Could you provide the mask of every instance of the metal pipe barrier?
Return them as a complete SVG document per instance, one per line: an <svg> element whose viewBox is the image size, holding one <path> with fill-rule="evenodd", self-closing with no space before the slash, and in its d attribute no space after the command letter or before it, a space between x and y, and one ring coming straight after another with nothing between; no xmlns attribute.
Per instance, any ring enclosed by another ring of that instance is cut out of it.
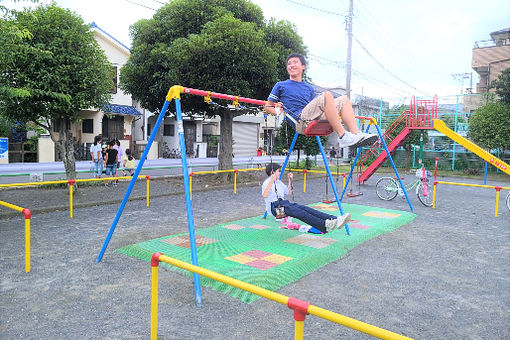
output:
<svg viewBox="0 0 510 340"><path fill-rule="evenodd" d="M245 169L233 169L221 170L201 171L197 171L189 173L190 193L192 199L193 192L192 188L193 182L192 180L194 175L201 174L208 174L225 173L234 172L234 194L238 193L237 192L237 172L259 171L266 170L263 168L249 168ZM326 171L315 170L299 169L290 169L290 171L295 172L301 172L304 174L303 189L303 193L306 193L306 189L307 173L327 174ZM346 182L346 173L332 172L332 175L341 176L343 177L343 181L342 188L345 188Z"/></svg>
<svg viewBox="0 0 510 340"><path fill-rule="evenodd" d="M234 174L234 194L237 194L237 176L238 172L242 172L257 171L266 170L263 168L248 168L244 169L230 169L222 170L202 171L198 171L192 172L189 174L190 194L190 199L192 199L192 193L193 195L192 186L192 179L194 175L201 174L209 174L226 173L233 172Z"/></svg>
<svg viewBox="0 0 510 340"><path fill-rule="evenodd" d="M30 257L30 231L31 217L31 213L29 209L23 208L0 200L0 205L4 206L17 211L23 213L25 220L25 271L26 273L30 272L31 268Z"/></svg>
<svg viewBox="0 0 510 340"><path fill-rule="evenodd" d="M452 182L438 181L434 181L433 193L433 197L432 208L435 209L436 195L436 190L437 184L444 184L449 185L464 186L473 187L484 188L495 189L496 191L495 215L495 217L498 217L499 198L500 194L500 190L504 189L505 190L510 190L510 187L495 186L485 185L472 184L462 183Z"/></svg>
<svg viewBox="0 0 510 340"><path fill-rule="evenodd" d="M0 188L5 187L10 187L33 186L38 186L56 184L68 184L69 190L69 200L70 218L73 218L73 188L75 183L86 182L110 181L114 180L131 179L131 176L124 176L122 177L114 177L94 178L86 179L64 180L37 182L12 183L10 184L0 184ZM149 207L150 201L150 176L139 175L138 178L144 178L147 180L146 193L146 197L147 207Z"/></svg>
<svg viewBox="0 0 510 340"><path fill-rule="evenodd" d="M346 316L315 306L305 301L273 292L255 285L250 284L209 270L202 267L196 266L159 253L154 253L151 259L151 270L152 274L151 289L151 340L157 340L158 302L158 273L159 263L163 262L192 272L212 279L257 295L281 304L286 305L294 311L295 329L295 339L303 339L304 321L307 314L314 315L321 318L382 339L412 339L402 335L368 324Z"/></svg>

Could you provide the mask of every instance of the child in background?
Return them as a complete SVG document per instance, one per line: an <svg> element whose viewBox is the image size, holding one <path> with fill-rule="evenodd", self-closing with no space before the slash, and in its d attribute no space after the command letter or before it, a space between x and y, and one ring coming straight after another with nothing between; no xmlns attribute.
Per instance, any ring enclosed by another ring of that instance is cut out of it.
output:
<svg viewBox="0 0 510 340"><path fill-rule="evenodd" d="M106 177L107 177L111 176L116 177L117 164L118 160L118 151L113 148L115 144L114 140L110 141L108 145L108 149L106 151L105 161L104 163L106 167ZM110 186L110 183L106 182L105 181L105 186ZM114 185L118 184L114 182Z"/></svg>
<svg viewBox="0 0 510 340"><path fill-rule="evenodd" d="M133 176L135 168L135 161L134 157L133 157L130 149L125 149L125 154L123 158L123 163L122 167L124 168L122 171L124 177L128 174L131 176Z"/></svg>
<svg viewBox="0 0 510 340"><path fill-rule="evenodd" d="M350 219L350 214L347 213L338 217L321 212L312 208L285 200L285 195L289 193L291 189L291 183L293 176L292 172L288 174L288 183L287 187L279 178L280 174L280 165L274 163L270 163L266 167L267 178L262 185L262 195L266 204L266 211L270 212L276 217L276 208L283 208L286 215L300 220L316 229L322 233L331 232L338 228L343 227Z"/></svg>

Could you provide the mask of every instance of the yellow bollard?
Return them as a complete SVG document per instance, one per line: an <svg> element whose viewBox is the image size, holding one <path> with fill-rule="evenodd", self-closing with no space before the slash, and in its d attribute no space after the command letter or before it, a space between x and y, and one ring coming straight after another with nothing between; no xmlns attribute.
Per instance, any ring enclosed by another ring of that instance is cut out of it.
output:
<svg viewBox="0 0 510 340"><path fill-rule="evenodd" d="M238 193L237 192L237 176L238 170L236 170L238 169L234 170L234 194Z"/></svg>
<svg viewBox="0 0 510 340"><path fill-rule="evenodd" d="M433 191L433 197L432 208L435 209L436 192L436 190L437 182L434 182Z"/></svg>
<svg viewBox="0 0 510 340"><path fill-rule="evenodd" d="M70 218L73 218L73 189L75 181L76 180L70 180L68 181L69 191L69 196L70 214Z"/></svg>
<svg viewBox="0 0 510 340"><path fill-rule="evenodd" d="M499 186L495 187L496 191L496 196L495 213L495 217L498 217L498 213L499 199L501 187L497 187Z"/></svg>
<svg viewBox="0 0 510 340"><path fill-rule="evenodd" d="M148 208L150 204L150 176L147 175L146 178L146 195L147 195L146 199L147 203L146 203Z"/></svg>
<svg viewBox="0 0 510 340"><path fill-rule="evenodd" d="M31 258L30 249L31 245L30 244L30 232L31 214L29 209L23 209L23 213L25 217L25 270L27 273L30 272L31 268L31 263L30 256Z"/></svg>
<svg viewBox="0 0 510 340"><path fill-rule="evenodd" d="M154 253L151 259L152 276L151 293L151 340L157 340L157 336L158 304L158 279L159 259L160 253Z"/></svg>
<svg viewBox="0 0 510 340"><path fill-rule="evenodd" d="M192 179L193 173L194 172L190 173L189 177L189 181L190 195L190 200L192 200Z"/></svg>
<svg viewBox="0 0 510 340"><path fill-rule="evenodd" d="M304 176L303 189L303 193L306 193L306 184L307 174L307 170L303 170Z"/></svg>
<svg viewBox="0 0 510 340"><path fill-rule="evenodd" d="M304 321L297 321L296 319L295 324L295 335L294 339L297 340L301 340L303 339L304 325Z"/></svg>

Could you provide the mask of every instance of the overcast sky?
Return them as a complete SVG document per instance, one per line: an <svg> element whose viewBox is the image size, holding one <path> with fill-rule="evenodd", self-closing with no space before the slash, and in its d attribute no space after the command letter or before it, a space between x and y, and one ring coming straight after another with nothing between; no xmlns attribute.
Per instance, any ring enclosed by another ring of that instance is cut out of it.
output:
<svg viewBox="0 0 510 340"><path fill-rule="evenodd" d="M395 98L417 96L437 94L441 96L460 94L462 84L451 77L453 73L471 73L471 54L474 41L491 39L488 33L510 27L510 0L421 0L354 0L352 82L353 93L379 98ZM347 40L345 18L348 11L348 0L251 0L261 7L266 18L274 17L279 20L288 20L295 24L309 51L309 75L316 84L325 87L344 87ZM152 17L156 10L163 5L164 0L57 0L57 4L72 10L81 16L88 23L93 22L126 45L130 47L129 26L140 19ZM473 88L479 79L473 71ZM464 79L464 88L469 87L469 79ZM11 1L1 1L10 8Z"/></svg>

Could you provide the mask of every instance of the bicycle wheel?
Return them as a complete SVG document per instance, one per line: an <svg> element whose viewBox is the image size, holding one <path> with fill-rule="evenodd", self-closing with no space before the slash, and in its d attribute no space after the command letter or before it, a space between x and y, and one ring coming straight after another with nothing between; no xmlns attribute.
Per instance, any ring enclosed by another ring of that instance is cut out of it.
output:
<svg viewBox="0 0 510 340"><path fill-rule="evenodd" d="M510 192L509 192L506 198L506 204L508 209L510 210Z"/></svg>
<svg viewBox="0 0 510 340"><path fill-rule="evenodd" d="M383 200L390 200L394 199L397 195L399 187L398 183L392 178L390 177L382 177L377 181L376 186L376 193L379 198Z"/></svg>
<svg viewBox="0 0 510 340"><path fill-rule="evenodd" d="M416 189L416 193L418 197L418 198L422 204L428 207L431 207L433 203L433 193L429 185L425 184L427 189L427 196L424 195L423 184L424 183L420 183L417 187Z"/></svg>

